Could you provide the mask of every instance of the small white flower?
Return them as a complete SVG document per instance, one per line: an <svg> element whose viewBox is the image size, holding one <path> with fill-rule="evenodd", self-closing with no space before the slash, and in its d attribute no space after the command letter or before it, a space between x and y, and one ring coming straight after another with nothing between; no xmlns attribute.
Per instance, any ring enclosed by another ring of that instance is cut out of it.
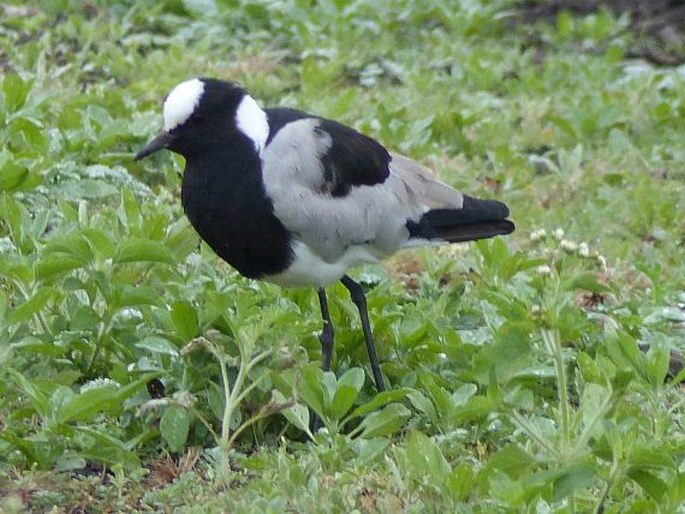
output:
<svg viewBox="0 0 685 514"><path fill-rule="evenodd" d="M542 228L544 229L539 229L532 232L531 232L530 236L530 240L532 241L536 241L544 239L547 235L546 229Z"/></svg>
<svg viewBox="0 0 685 514"><path fill-rule="evenodd" d="M80 387L80 393L83 393L89 390L105 388L118 389L120 388L120 384L112 379L106 378L98 378L87 382Z"/></svg>
<svg viewBox="0 0 685 514"><path fill-rule="evenodd" d="M605 257L599 254L597 254L595 258L601 270L601 271L606 272L607 270L607 263Z"/></svg>
<svg viewBox="0 0 685 514"><path fill-rule="evenodd" d="M194 267L198 265L201 261L201 257L199 253L197 252L191 252L186 258L186 263L190 266Z"/></svg>
<svg viewBox="0 0 685 514"><path fill-rule="evenodd" d="M119 315L123 320L127 321L139 319L144 318L140 310L136 308L130 307L119 310Z"/></svg>
<svg viewBox="0 0 685 514"><path fill-rule="evenodd" d="M537 273L541 275L546 276L551 275L552 271L551 267L548 265L541 265L536 268Z"/></svg>
<svg viewBox="0 0 685 514"><path fill-rule="evenodd" d="M563 250L569 253L573 253L577 251L578 249L578 244L572 241L567 240L563 239L565 240L561 240L560 245Z"/></svg>
<svg viewBox="0 0 685 514"><path fill-rule="evenodd" d="M589 248L586 242L581 242L578 246L578 255L584 258L589 258L590 254Z"/></svg>
<svg viewBox="0 0 685 514"><path fill-rule="evenodd" d="M531 313L532 315L536 315L540 314L542 310L540 305L539 305L536 304L531 307Z"/></svg>
<svg viewBox="0 0 685 514"><path fill-rule="evenodd" d="M553 231L553 236L556 240L561 241L563 238L565 234L564 230L562 228L558 228Z"/></svg>
<svg viewBox="0 0 685 514"><path fill-rule="evenodd" d="M13 242L9 237L2 237L4 238L0 238L0 253L9 253L14 252L16 251L16 247Z"/></svg>

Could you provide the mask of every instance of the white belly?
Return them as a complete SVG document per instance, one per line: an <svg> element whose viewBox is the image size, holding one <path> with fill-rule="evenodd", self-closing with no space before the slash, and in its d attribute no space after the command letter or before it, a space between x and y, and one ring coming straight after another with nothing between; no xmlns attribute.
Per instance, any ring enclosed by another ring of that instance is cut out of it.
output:
<svg viewBox="0 0 685 514"><path fill-rule="evenodd" d="M297 241L293 245L293 250L295 257L288 269L278 274L264 276L263 280L288 288L307 287L322 287L338 280L346 273L349 268L366 263L377 263L378 259L363 245L352 246L337 261L327 262L311 251L308 246L301 242Z"/></svg>

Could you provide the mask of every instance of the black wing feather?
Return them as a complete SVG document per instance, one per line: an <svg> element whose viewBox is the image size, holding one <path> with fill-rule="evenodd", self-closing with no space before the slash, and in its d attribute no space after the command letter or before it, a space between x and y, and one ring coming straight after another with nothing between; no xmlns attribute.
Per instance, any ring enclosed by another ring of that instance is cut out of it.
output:
<svg viewBox="0 0 685 514"><path fill-rule="evenodd" d="M373 139L362 134L351 128L334 121L322 119L322 124L316 129L327 133L332 137L332 145L322 159L326 181L330 183L330 191L333 197L346 196L352 187L364 185L370 186L384 182L389 175L389 164L391 160L391 156L387 149Z"/></svg>
<svg viewBox="0 0 685 514"><path fill-rule="evenodd" d="M322 158L326 186L323 189L335 197L346 196L353 187L383 183L389 175L389 164L391 160L391 156L387 149L375 140L360 133L350 127L334 121L314 116L298 110L286 108L272 108L266 109L270 131L267 141L267 145L284 126L291 122L306 118L315 118L320 120L317 131L327 134L331 139L331 146Z"/></svg>
<svg viewBox="0 0 685 514"><path fill-rule="evenodd" d="M439 239L450 242L460 242L486 238L508 234L514 231L515 225L510 221L506 219L509 214L509 209L504 203L494 200L483 200L464 195L463 207L459 209L436 209L426 212L421 218L418 223L410 220L406 225L411 238L432 239Z"/></svg>

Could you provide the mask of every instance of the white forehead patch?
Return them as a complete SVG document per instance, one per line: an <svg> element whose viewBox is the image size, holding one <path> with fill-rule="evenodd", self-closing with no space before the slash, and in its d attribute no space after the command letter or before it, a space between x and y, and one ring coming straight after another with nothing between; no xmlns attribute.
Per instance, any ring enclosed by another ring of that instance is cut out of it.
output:
<svg viewBox="0 0 685 514"><path fill-rule="evenodd" d="M199 103L204 90L204 83L200 80L195 78L181 83L174 87L165 100L163 107L164 130L168 131L172 130L183 123L188 120Z"/></svg>
<svg viewBox="0 0 685 514"><path fill-rule="evenodd" d="M246 94L241 101L236 112L235 120L238 129L252 140L258 153L261 154L266 144L269 133L269 127L266 113L262 110L254 99L250 96Z"/></svg>

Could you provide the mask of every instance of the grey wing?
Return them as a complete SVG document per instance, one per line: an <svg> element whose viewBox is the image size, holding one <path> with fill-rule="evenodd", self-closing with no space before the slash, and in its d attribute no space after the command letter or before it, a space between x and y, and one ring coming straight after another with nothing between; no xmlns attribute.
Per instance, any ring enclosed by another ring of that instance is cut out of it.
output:
<svg viewBox="0 0 685 514"><path fill-rule="evenodd" d="M273 203L275 214L289 231L326 262L336 261L353 246L363 246L377 260L393 253L408 242L410 235L407 225L409 221L418 222L424 213L435 208L459 209L463 202L462 194L435 179L431 172L414 161L393 153L384 178L372 185L354 184L347 188L344 195L332 195L331 182L340 181L340 175L334 180L324 163L336 158L339 152L330 151L333 145L331 134L322 128L322 120L315 118L305 118L287 124L276 134L262 154L262 171L266 192Z"/></svg>

